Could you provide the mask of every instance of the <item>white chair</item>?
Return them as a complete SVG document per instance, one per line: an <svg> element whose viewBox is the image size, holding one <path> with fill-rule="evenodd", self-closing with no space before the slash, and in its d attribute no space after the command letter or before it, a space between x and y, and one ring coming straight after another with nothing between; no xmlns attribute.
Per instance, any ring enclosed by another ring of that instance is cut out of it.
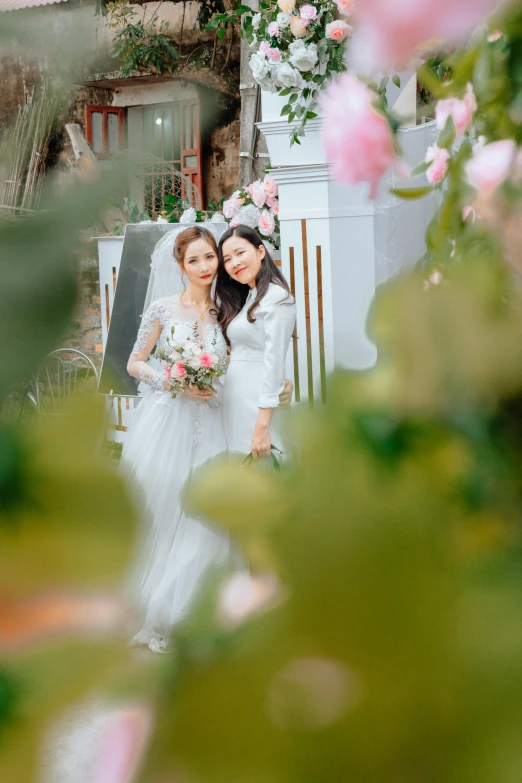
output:
<svg viewBox="0 0 522 783"><path fill-rule="evenodd" d="M34 380L34 397L38 414L51 415L60 413L61 407L66 400L73 398L92 396L97 392L99 377L98 371L90 358L80 351L69 348L61 348L50 353L43 361Z"/></svg>

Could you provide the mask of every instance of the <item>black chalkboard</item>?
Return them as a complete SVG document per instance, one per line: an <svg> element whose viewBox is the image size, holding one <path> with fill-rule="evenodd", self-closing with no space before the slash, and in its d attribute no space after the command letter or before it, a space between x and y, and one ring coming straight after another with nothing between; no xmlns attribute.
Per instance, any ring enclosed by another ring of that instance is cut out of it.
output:
<svg viewBox="0 0 522 783"><path fill-rule="evenodd" d="M140 324L150 273L151 256L156 244L168 231L179 228L179 224L130 224L126 226L118 278L114 299L98 392L128 397L137 395L138 381L128 374L126 366L135 341Z"/></svg>

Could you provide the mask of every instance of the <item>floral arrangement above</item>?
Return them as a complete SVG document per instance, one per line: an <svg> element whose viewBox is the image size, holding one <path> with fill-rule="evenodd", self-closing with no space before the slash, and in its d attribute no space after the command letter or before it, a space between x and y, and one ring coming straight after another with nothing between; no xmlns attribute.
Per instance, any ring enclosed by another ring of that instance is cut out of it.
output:
<svg viewBox="0 0 522 783"><path fill-rule="evenodd" d="M223 204L223 216L232 227L242 224L257 230L262 240L267 241L277 248L280 242L278 187L276 182L270 174L266 174L263 180L258 180L243 188L236 190Z"/></svg>
<svg viewBox="0 0 522 783"><path fill-rule="evenodd" d="M262 89L288 97L280 115L288 117L288 123L298 120L298 125L291 130L291 143L298 143L308 120L315 118L319 94L332 75L346 70L343 58L344 40L351 35L353 28L346 20L353 12L353 0L320 0L314 5L298 0L261 0L258 13L241 4L233 13L215 15L208 25L209 29L224 28L231 22L241 24L241 32L252 47L257 46L249 61L253 76Z"/></svg>
<svg viewBox="0 0 522 783"><path fill-rule="evenodd" d="M222 198L218 205L209 200L209 210L197 210L192 207L189 202L169 193L164 199L165 208L156 221L160 223L173 223L190 224L204 222L226 222L233 227L243 224L257 230L262 240L271 244L275 248L279 247L280 241L278 187L276 181L267 173L263 180L258 180L243 188L238 189L226 200Z"/></svg>

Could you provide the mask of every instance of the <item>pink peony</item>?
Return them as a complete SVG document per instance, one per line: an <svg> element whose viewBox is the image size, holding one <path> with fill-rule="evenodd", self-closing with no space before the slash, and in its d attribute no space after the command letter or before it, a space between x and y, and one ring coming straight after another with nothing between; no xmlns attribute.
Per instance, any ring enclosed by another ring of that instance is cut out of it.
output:
<svg viewBox="0 0 522 783"><path fill-rule="evenodd" d="M343 41L347 36L353 32L353 27L342 20L337 20L330 23L326 24L325 33L326 38L338 42Z"/></svg>
<svg viewBox="0 0 522 783"><path fill-rule="evenodd" d="M337 6L340 13L346 16L348 16L352 14L354 10L354 0L334 0Z"/></svg>
<svg viewBox="0 0 522 783"><path fill-rule="evenodd" d="M278 37L279 33L279 26L277 22L271 22L268 26L267 30L270 37Z"/></svg>
<svg viewBox="0 0 522 783"><path fill-rule="evenodd" d="M275 219L273 213L269 210L266 209L261 212L258 225L260 233L268 237L272 235L274 231L275 227Z"/></svg>
<svg viewBox="0 0 522 783"><path fill-rule="evenodd" d="M472 158L465 164L465 170L470 184L482 193L493 191L507 179L515 162L517 149L514 140L506 139L484 145L480 142L475 145Z"/></svg>
<svg viewBox="0 0 522 783"><path fill-rule="evenodd" d="M281 58L281 53L279 49L277 48L270 48L267 54L268 58L273 62L280 62Z"/></svg>
<svg viewBox="0 0 522 783"><path fill-rule="evenodd" d="M394 0L364 0L355 5L356 32L353 39L351 52L355 69L365 72L377 68L388 68L409 61L416 51L422 49L425 43L433 39L452 40L465 38L479 23L483 17L495 9L499 4L499 0Z"/></svg>
<svg viewBox="0 0 522 783"><path fill-rule="evenodd" d="M278 193L278 187L277 183L274 179L270 174L266 174L263 181L264 191L267 197L272 198L276 197ZM268 205L271 206L271 204Z"/></svg>
<svg viewBox="0 0 522 783"><path fill-rule="evenodd" d="M267 197L267 206L271 208L272 211L276 216L279 212L279 205L278 198L276 197Z"/></svg>
<svg viewBox="0 0 522 783"><path fill-rule="evenodd" d="M396 161L393 133L386 117L375 108L375 94L351 74L345 73L330 85L321 101L324 117L321 133L326 154L332 166L334 178L340 181L351 184L366 182L370 183L370 194L373 199L376 195L379 182L383 175Z"/></svg>
<svg viewBox="0 0 522 783"><path fill-rule="evenodd" d="M306 34L308 22L300 17L292 15L290 22L290 29L295 38L299 38L304 37Z"/></svg>
<svg viewBox="0 0 522 783"><path fill-rule="evenodd" d="M429 183L434 184L440 183L446 176L448 171L448 161L450 157L450 154L448 150L444 148L440 148L436 145L429 147L426 153L425 162L431 162L431 166L427 169L426 176Z"/></svg>
<svg viewBox="0 0 522 783"><path fill-rule="evenodd" d="M179 378L183 378L187 376L187 371L184 366L182 362L179 362L175 364L175 368L174 368L176 376Z"/></svg>
<svg viewBox="0 0 522 783"><path fill-rule="evenodd" d="M259 47L259 51L265 55L266 55L267 57L271 47L269 42L265 40L264 40L260 43Z"/></svg>
<svg viewBox="0 0 522 783"><path fill-rule="evenodd" d="M472 86L468 84L468 91L465 97L461 100L454 97L442 100L437 103L435 116L437 128L443 130L449 117L451 117L455 126L457 138L461 136L470 126L477 107L476 100Z"/></svg>
<svg viewBox="0 0 522 783"><path fill-rule="evenodd" d="M259 180L248 186L248 190L250 194L252 200L257 207L262 207L265 203L265 189L263 183Z"/></svg>
<svg viewBox="0 0 522 783"><path fill-rule="evenodd" d="M313 5L307 4L300 7L300 17L308 23L311 21L315 20L317 16L317 10Z"/></svg>
<svg viewBox="0 0 522 783"><path fill-rule="evenodd" d="M212 358L208 353L204 353L200 358L200 362L202 367L208 368L212 367L214 363Z"/></svg>

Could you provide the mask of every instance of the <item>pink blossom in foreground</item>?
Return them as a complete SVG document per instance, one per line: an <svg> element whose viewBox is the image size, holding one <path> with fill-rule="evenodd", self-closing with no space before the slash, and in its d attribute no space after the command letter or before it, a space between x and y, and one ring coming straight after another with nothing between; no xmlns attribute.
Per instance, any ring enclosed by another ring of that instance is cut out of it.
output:
<svg viewBox="0 0 522 783"><path fill-rule="evenodd" d="M490 192L494 190L507 179L515 162L517 150L515 143L511 138L490 143L485 145L479 142L474 146L472 158L465 165L466 174L471 185L482 193Z"/></svg>
<svg viewBox="0 0 522 783"><path fill-rule="evenodd" d="M340 13L346 16L351 15L354 11L354 0L334 0L337 6Z"/></svg>
<svg viewBox="0 0 522 783"><path fill-rule="evenodd" d="M265 199L266 197L264 184L258 180L248 186L248 190L252 199L252 200L257 207L262 207L265 203Z"/></svg>
<svg viewBox="0 0 522 783"><path fill-rule="evenodd" d="M266 56L268 56L268 52L270 51L270 43L264 40L260 43L259 47L259 51L262 53Z"/></svg>
<svg viewBox="0 0 522 783"><path fill-rule="evenodd" d="M339 42L344 40L349 35L353 32L353 27L342 20L336 20L325 25L325 35L328 39Z"/></svg>
<svg viewBox="0 0 522 783"><path fill-rule="evenodd" d="M491 12L501 3L497 0L361 0L355 6L356 30L352 46L353 66L363 71L375 68L385 68L408 62L417 50L430 40L439 38L445 41L459 39L469 34L479 23L483 17Z"/></svg>
<svg viewBox="0 0 522 783"><path fill-rule="evenodd" d="M235 215L237 211L244 202L245 198L240 198L239 195L240 191L236 190L231 196L230 198L223 203L223 215L228 219L232 219Z"/></svg>
<svg viewBox="0 0 522 783"><path fill-rule="evenodd" d="M272 235L274 231L275 227L275 220L273 214L270 210L265 209L261 213L258 225L260 233L267 237Z"/></svg>
<svg viewBox="0 0 522 783"><path fill-rule="evenodd" d="M436 184L441 182L446 177L448 170L448 162L450 155L448 149L440 148L436 145L433 146L429 147L426 153L425 162L431 162L431 166L427 169L426 174L427 179L430 184Z"/></svg>
<svg viewBox="0 0 522 783"><path fill-rule="evenodd" d="M277 22L271 22L268 26L267 30L270 37L278 37L279 33L279 26Z"/></svg>
<svg viewBox="0 0 522 783"><path fill-rule="evenodd" d="M306 4L300 7L300 17L308 22L313 21L317 16L317 11L314 5Z"/></svg>
<svg viewBox="0 0 522 783"><path fill-rule="evenodd" d="M226 627L234 627L242 623L250 617L259 613L273 604L281 589L277 577L273 574L253 575L243 572L239 572L228 579L221 589L218 599L217 612L220 622Z"/></svg>
<svg viewBox="0 0 522 783"><path fill-rule="evenodd" d="M152 716L149 707L140 706L122 711L110 724L102 741L102 745L93 780L97 783L131 783L135 780L151 735L152 723Z"/></svg>
<svg viewBox="0 0 522 783"><path fill-rule="evenodd" d="M281 61L281 52L278 48L274 47L269 49L267 54L268 58L269 59L273 62L277 62L276 63Z"/></svg>
<svg viewBox="0 0 522 783"><path fill-rule="evenodd" d="M396 161L393 134L389 123L385 116L375 108L375 94L351 74L346 73L331 84L321 102L324 115L324 120L321 131L323 144L335 178L342 182L353 184L366 182L370 184L370 196L375 199L379 182L384 174Z"/></svg>
<svg viewBox="0 0 522 783"><path fill-rule="evenodd" d="M266 174L263 181L264 190L267 197L273 198L277 196L278 192L278 185L274 178L270 174ZM269 206L273 206L270 203Z"/></svg>
<svg viewBox="0 0 522 783"><path fill-rule="evenodd" d="M461 136L470 126L477 107L476 99L474 94L472 85L469 84L466 96L462 99L458 99L453 97L437 102L435 117L437 128L442 131L446 125L448 118L451 117L455 126L457 138Z"/></svg>

